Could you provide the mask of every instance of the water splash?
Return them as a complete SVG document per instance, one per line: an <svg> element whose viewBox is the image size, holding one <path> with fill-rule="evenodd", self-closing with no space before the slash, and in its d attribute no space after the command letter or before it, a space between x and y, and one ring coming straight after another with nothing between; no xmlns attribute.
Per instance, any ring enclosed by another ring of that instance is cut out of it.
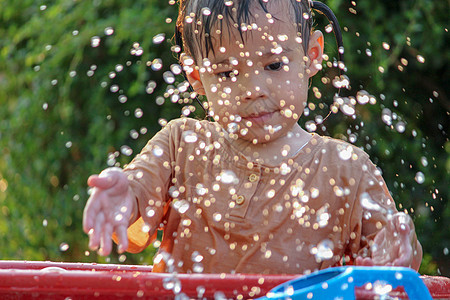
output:
<svg viewBox="0 0 450 300"><path fill-rule="evenodd" d="M315 252L314 254L316 261L320 262L324 260L328 260L332 258L334 255L333 251L334 247L334 243L329 239L324 239L317 244L317 246L313 252Z"/></svg>

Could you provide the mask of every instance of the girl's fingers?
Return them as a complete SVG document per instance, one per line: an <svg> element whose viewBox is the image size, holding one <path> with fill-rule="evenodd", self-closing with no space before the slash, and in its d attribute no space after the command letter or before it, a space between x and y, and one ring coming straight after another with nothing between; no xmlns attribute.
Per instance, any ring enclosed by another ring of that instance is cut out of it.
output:
<svg viewBox="0 0 450 300"><path fill-rule="evenodd" d="M364 258L360 256L358 257L357 257L355 261L356 265L365 266L373 266L374 264L373 260L372 259L367 257Z"/></svg>
<svg viewBox="0 0 450 300"><path fill-rule="evenodd" d="M97 250L100 245L100 241L104 219L105 219L104 215L101 211L97 216L95 220L94 225L90 231L88 232L90 240L89 241L89 248L92 250Z"/></svg>
<svg viewBox="0 0 450 300"><path fill-rule="evenodd" d="M108 222L104 226L103 231L101 237L101 247L99 251L101 255L106 256L110 254L112 249L112 238L113 228L112 224Z"/></svg>
<svg viewBox="0 0 450 300"><path fill-rule="evenodd" d="M96 187L104 190L107 189L111 188L115 183L117 179L112 173L105 173L105 175L99 174L101 175L92 175L89 177L87 182L90 187Z"/></svg>
<svg viewBox="0 0 450 300"><path fill-rule="evenodd" d="M98 195L98 190L94 189L84 209L83 216L83 229L85 233L89 233L89 232L93 227L94 229L94 224L101 209L101 202L103 202L99 199L100 195Z"/></svg>
<svg viewBox="0 0 450 300"><path fill-rule="evenodd" d="M122 225L118 225L120 226L116 226L115 231L116 234L118 239L118 252L121 253L125 252L128 248L128 243L127 230L126 226Z"/></svg>

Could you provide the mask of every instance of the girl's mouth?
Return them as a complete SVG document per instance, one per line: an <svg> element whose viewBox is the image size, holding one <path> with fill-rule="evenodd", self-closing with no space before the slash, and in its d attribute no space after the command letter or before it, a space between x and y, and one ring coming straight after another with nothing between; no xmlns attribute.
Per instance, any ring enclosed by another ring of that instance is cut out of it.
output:
<svg viewBox="0 0 450 300"><path fill-rule="evenodd" d="M262 113L252 114L242 118L247 121L251 121L254 124L259 125L263 125L270 120L275 113L276 112L260 112Z"/></svg>

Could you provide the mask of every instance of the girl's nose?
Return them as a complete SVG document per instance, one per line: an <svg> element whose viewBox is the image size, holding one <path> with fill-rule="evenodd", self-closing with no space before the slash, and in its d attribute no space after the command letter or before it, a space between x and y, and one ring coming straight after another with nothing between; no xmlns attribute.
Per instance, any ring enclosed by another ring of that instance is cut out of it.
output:
<svg viewBox="0 0 450 300"><path fill-rule="evenodd" d="M265 81L262 77L262 76L254 74L249 74L249 76L244 81L241 85L242 93L243 93L242 98L244 100L249 101L267 97L267 85Z"/></svg>

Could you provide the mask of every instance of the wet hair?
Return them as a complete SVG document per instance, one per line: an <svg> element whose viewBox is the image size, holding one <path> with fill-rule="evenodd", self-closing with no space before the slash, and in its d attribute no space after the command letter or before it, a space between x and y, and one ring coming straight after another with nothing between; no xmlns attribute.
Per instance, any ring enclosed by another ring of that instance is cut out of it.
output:
<svg viewBox="0 0 450 300"><path fill-rule="evenodd" d="M210 51L214 54L214 49L211 35L211 31L218 21L218 28L223 35L223 26L224 20L227 27L236 25L242 41L244 41L244 33L243 26L248 25L252 17L251 5L259 5L264 12L269 13L267 9L267 2L273 0L180 0L179 12L176 24L175 36L177 44L184 49L184 52L196 61L198 57L206 57ZM289 0L291 6L293 10L297 31L302 39L303 52L307 54L309 39L313 23L311 9L325 15L332 25L338 47L338 53L339 61L344 62L344 53L342 35L337 18L329 7L320 1L304 0Z"/></svg>
<svg viewBox="0 0 450 300"><path fill-rule="evenodd" d="M224 35L224 23L228 28L228 34L230 34L230 28L236 25L242 41L244 41L244 31L243 27L248 26L252 20L252 5L258 5L266 13L270 13L267 8L267 2L275 0L235 0L231 1L223 0L180 0L179 12L177 22L178 39L183 38L176 43L183 47L186 54L196 61L198 57L206 57L211 51L214 55L213 41L211 35L212 30L219 30ZM306 53L312 25L310 1L306 0L289 0L294 20L297 25L297 30L302 40L303 51Z"/></svg>

